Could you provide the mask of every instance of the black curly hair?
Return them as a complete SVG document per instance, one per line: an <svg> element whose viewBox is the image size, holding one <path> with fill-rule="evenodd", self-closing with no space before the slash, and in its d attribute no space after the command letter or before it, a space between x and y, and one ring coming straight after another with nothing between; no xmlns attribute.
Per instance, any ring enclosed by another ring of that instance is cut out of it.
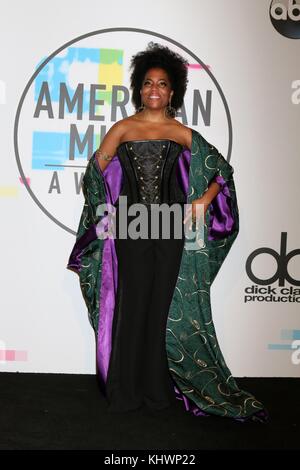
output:
<svg viewBox="0 0 300 470"><path fill-rule="evenodd" d="M132 102L136 110L141 106L141 102L140 91L145 75L150 68L160 68L164 69L168 76L174 91L172 98L172 106L177 110L182 106L184 96L186 91L188 80L187 76L188 74L188 61L179 54L171 50L166 46L151 41L145 50L138 53L131 58L130 69L133 69L130 79L130 86L132 90Z"/></svg>

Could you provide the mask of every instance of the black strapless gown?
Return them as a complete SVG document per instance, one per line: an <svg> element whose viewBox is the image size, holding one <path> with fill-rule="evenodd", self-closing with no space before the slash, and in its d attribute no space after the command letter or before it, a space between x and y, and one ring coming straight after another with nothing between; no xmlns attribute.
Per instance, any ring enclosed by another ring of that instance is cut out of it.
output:
<svg viewBox="0 0 300 470"><path fill-rule="evenodd" d="M153 204L165 203L170 204L176 202L182 205L186 202L186 197L177 179L178 158L183 148L180 144L170 140L142 140L125 142L119 146L117 152L123 169L123 183L120 196L127 195L127 204L142 203L148 208L149 238L127 239L118 239L118 226L119 198L116 202L117 214L117 236L115 244L118 261L118 288L114 316L112 338L112 350L106 387L106 394L110 411L127 411L139 408L144 404L153 409L162 409L176 402L174 387L168 368L165 343L166 325L169 309L178 275L184 242L183 229L181 238L174 238L172 229L170 239L162 239L161 231L158 239L150 239L151 222L150 215ZM128 223L133 219L129 216Z"/></svg>

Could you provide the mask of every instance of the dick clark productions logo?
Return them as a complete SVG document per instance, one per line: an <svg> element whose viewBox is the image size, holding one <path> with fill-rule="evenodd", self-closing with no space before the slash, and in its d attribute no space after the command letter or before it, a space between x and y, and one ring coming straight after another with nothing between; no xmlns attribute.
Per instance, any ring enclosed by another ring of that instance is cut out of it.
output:
<svg viewBox="0 0 300 470"><path fill-rule="evenodd" d="M258 248L250 254L246 262L246 271L248 276L255 284L245 288L245 302L257 301L278 302L296 302L300 303L300 289L294 286L300 286L300 279L294 279L289 272L288 266L290 261L296 256L300 256L300 249L294 249L288 252L287 251L287 232L282 232L279 252L269 247ZM275 260L278 267L272 276L266 279L263 279L253 272L252 264L256 257L265 254L272 256ZM278 288L271 285L278 281ZM290 284L290 286L286 286L286 282Z"/></svg>

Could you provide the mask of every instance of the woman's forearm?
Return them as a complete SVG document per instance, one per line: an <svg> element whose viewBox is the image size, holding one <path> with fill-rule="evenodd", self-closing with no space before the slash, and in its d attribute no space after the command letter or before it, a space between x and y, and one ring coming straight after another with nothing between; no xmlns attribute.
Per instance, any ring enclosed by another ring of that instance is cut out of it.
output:
<svg viewBox="0 0 300 470"><path fill-rule="evenodd" d="M216 182L214 181L209 184L207 191L200 198L193 200L192 205L192 209L188 211L185 221L187 221L191 213L192 215L192 219L195 220L196 218L196 208L197 204L203 204L204 212L204 216L209 206L215 197L217 196L221 189L221 186Z"/></svg>
<svg viewBox="0 0 300 470"><path fill-rule="evenodd" d="M215 197L217 196L220 191L221 187L217 182L214 181L210 183L210 184L207 191L205 192L201 198L201 202L205 204L210 204Z"/></svg>

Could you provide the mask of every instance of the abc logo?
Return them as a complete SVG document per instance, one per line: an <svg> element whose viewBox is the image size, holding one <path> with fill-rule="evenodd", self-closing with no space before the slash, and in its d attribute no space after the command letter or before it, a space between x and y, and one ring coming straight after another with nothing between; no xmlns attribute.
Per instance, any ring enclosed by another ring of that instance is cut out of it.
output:
<svg viewBox="0 0 300 470"><path fill-rule="evenodd" d="M275 29L281 34L286 37L294 39L300 39L300 3L297 3L296 0L283 0L279 2L272 0L270 7L270 19Z"/></svg>

